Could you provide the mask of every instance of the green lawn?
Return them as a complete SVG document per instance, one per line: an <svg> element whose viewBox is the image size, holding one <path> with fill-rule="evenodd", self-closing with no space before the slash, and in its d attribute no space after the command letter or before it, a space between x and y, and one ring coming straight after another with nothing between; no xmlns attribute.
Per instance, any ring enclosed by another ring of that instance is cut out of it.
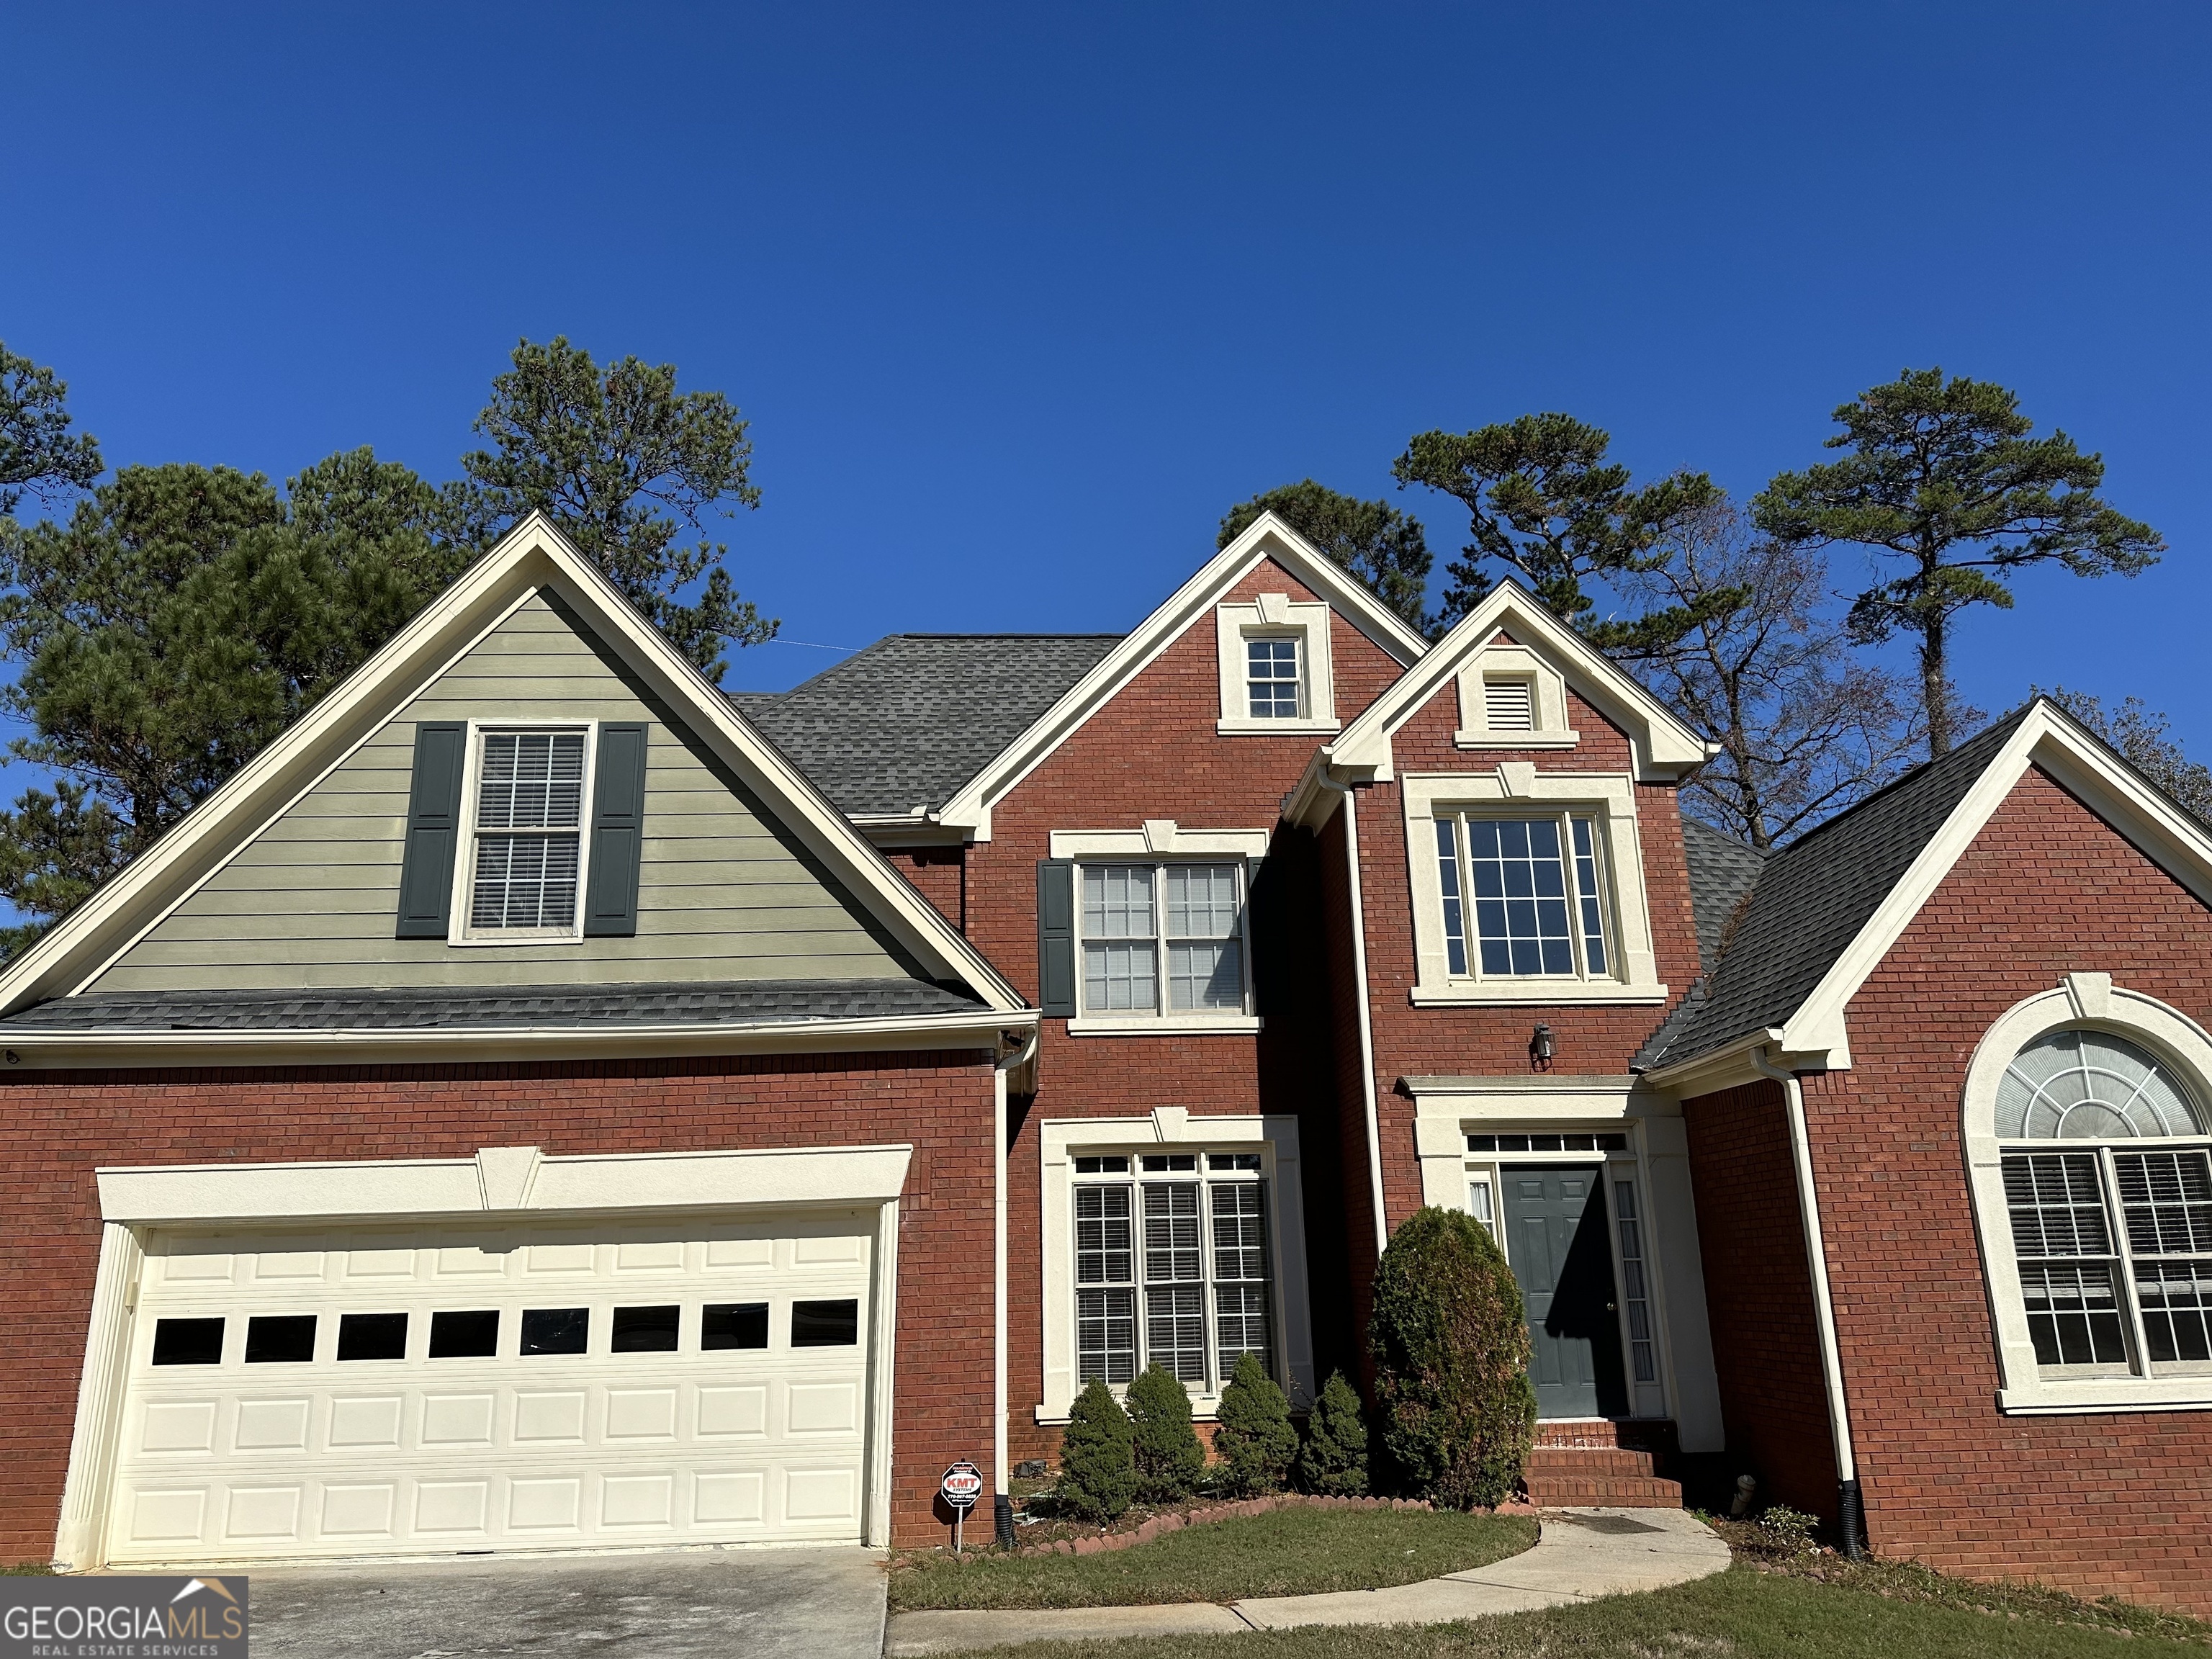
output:
<svg viewBox="0 0 2212 1659"><path fill-rule="evenodd" d="M1949 1581L1923 1599L1909 1577L1895 1578L1880 1570L1836 1583L1740 1565L1722 1574L1673 1589L1463 1624L1413 1628L1333 1628L1219 1637L1177 1637L1127 1641L1038 1644L993 1650L1011 1659L2204 1659L2209 1628L2188 1620L2038 1593L1988 1590Z"/></svg>
<svg viewBox="0 0 2212 1659"><path fill-rule="evenodd" d="M958 1559L937 1553L908 1558L890 1576L890 1609L1057 1607L1228 1600L1394 1586L1485 1565L1524 1551L1534 1544L1538 1528L1528 1519L1448 1512L1293 1508L1194 1527L1126 1550L1080 1557L1006 1555L978 1551Z"/></svg>

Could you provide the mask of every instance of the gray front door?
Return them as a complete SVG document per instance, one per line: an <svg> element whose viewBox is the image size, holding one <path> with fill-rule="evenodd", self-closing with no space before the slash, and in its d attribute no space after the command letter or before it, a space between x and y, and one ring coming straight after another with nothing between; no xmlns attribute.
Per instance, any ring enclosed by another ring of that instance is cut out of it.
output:
<svg viewBox="0 0 2212 1659"><path fill-rule="evenodd" d="M1601 1167L1509 1168L1502 1170L1503 1214L1510 1260L1525 1300L1533 1348L1531 1367L1540 1419L1626 1417L1630 1408L1621 1361L1616 1295Z"/></svg>

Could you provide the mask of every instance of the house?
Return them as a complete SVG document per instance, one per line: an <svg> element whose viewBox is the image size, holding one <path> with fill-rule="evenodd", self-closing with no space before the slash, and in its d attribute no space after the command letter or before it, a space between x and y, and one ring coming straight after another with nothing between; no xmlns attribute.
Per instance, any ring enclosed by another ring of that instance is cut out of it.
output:
<svg viewBox="0 0 2212 1659"><path fill-rule="evenodd" d="M1229 1369L1253 1353L1303 1407L1333 1369L1361 1374L1369 1285L1389 1229L1425 1204L1468 1210L1504 1243L1530 1305L1541 1425L1531 1493L1550 1502L1662 1503L1741 1473L1883 1553L2203 1608L2212 1387L2212 842L2108 750L2041 702L1768 858L1682 817L1677 793L1708 752L1662 705L1509 584L1432 646L1272 515L1221 550L1128 635L894 635L781 696L716 693L543 520L528 520L354 677L0 979L0 1104L10 1132L6 1245L20 1344L6 1376L5 1550L68 1565L798 1540L925 1542L943 1537L942 1469L1050 1455L1079 1388L1167 1365L1210 1418Z"/></svg>

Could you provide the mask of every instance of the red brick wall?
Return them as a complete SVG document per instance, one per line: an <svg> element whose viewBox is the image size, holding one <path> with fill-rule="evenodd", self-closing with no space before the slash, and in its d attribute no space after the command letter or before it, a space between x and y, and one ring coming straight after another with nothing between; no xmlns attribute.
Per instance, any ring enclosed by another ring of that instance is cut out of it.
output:
<svg viewBox="0 0 2212 1659"><path fill-rule="evenodd" d="M0 1562L46 1559L55 1540L101 1230L93 1170L102 1165L467 1157L483 1146L537 1145L550 1154L910 1142L915 1149L901 1206L893 1482L893 1535L908 1544L940 1539L932 1505L943 1467L959 1455L987 1459L991 1447L992 1071L983 1054L874 1054L757 1059L405 1067L20 1073L0 1079L0 1143L10 1147L7 1204L0 1211L0 1279L12 1316L9 1364L0 1370Z"/></svg>
<svg viewBox="0 0 2212 1659"><path fill-rule="evenodd" d="M1849 1398L1874 1547L1972 1575L2034 1578L2092 1595L2110 1592L2212 1613L2212 1412L2006 1417L1995 1410L1996 1348L1960 1146L1960 1098L1967 1064L1984 1030L2006 1008L2076 970L2108 972L2120 986L2159 998L2201 1022L2212 1022L2212 935L2203 906L2050 778L2033 771L2023 779L1850 1005L1852 1070L1808 1081L1806 1093Z"/></svg>
<svg viewBox="0 0 2212 1659"><path fill-rule="evenodd" d="M1834 1520L1837 1508L1836 1475L1813 1297L1781 1085L1762 1082L1685 1101L1684 1108L1712 1346L1717 1363L1730 1475L1750 1472L1760 1483L1759 1497Z"/></svg>
<svg viewBox="0 0 2212 1659"><path fill-rule="evenodd" d="M993 839L968 851L968 934L1025 997L1036 998L1036 864L1048 856L1051 831L1137 828L1146 819L1172 818L1187 828L1269 829L1321 739L1311 734L1221 736L1216 729L1221 714L1216 623L1209 610L993 809ZM1326 1034L1316 1020L1272 1017L1261 1036L1069 1036L1065 1019L1043 1022L1037 1097L1017 1103L1010 1158L1010 1434L1015 1458L1048 1455L1058 1437L1033 1421L1042 1388L1038 1123L1044 1119L1146 1115L1157 1106L1180 1106L1201 1115L1297 1112L1304 1121L1334 1122ZM1399 664L1338 615L1331 635L1337 717L1347 722L1401 672ZM1224 599L1246 603L1265 591L1310 604L1319 598L1270 561L1241 580ZM1307 1153L1312 1165L1326 1165L1326 1148ZM1313 952L1319 976L1317 938L1295 948Z"/></svg>
<svg viewBox="0 0 2212 1659"><path fill-rule="evenodd" d="M1401 790L1395 781L1359 790L1358 827L1387 1212L1394 1228L1423 1203L1413 1139L1414 1103L1394 1089L1405 1074L1510 1074L1534 1070L1528 1050L1533 1027L1540 1020L1553 1027L1553 1073L1620 1075L1665 1013L1660 1006L1521 1006L1419 1009L1410 1002L1416 977L1411 882ZM1582 739L1573 750L1462 750L1452 741L1459 720L1455 684L1448 681L1393 738L1396 773L1493 773L1502 761L1532 761L1542 772L1630 771L1630 739L1603 714L1570 691L1567 716ZM1635 787L1643 867L1657 974L1679 1000L1698 974L1698 961L1674 786L1642 783Z"/></svg>
<svg viewBox="0 0 2212 1659"><path fill-rule="evenodd" d="M966 932L966 892L965 847L957 846L888 849L885 855L941 915L961 931Z"/></svg>

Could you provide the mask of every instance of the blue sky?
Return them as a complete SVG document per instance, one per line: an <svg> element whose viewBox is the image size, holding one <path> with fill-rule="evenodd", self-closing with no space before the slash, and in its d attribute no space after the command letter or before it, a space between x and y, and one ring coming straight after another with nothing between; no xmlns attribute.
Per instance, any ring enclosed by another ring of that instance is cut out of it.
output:
<svg viewBox="0 0 2212 1659"><path fill-rule="evenodd" d="M1372 496L1410 433L1559 408L1607 427L1639 475L1691 465L1748 496L1776 470L1817 460L1832 405L1911 363L1996 380L2108 461L2107 497L2166 533L2167 560L2135 581L2032 575L2012 615L1973 615L1957 646L1963 690L1995 711L2038 682L2145 698L2212 759L2199 642L2207 606L2208 177L2212 13L2198 6L1309 7L11 8L0 24L9 110L0 340L57 368L112 464L185 459L287 472L362 443L442 479L519 335L677 363L684 384L726 390L752 419L763 507L724 526L738 585L797 640L854 647L891 629L1118 629L1133 624L1212 550L1213 526L1231 501L1302 476ZM740 654L726 684L774 689L827 665L830 653L779 643ZM1456 505L1407 491L1441 552L1464 539Z"/></svg>

